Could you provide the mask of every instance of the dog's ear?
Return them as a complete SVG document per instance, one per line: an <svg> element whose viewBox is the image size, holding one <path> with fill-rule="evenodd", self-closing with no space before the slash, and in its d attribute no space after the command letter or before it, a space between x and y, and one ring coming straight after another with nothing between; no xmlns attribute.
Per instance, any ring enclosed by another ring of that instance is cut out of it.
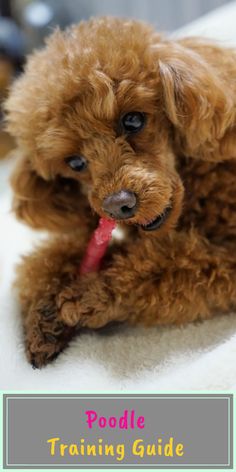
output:
<svg viewBox="0 0 236 472"><path fill-rule="evenodd" d="M30 160L25 157L20 157L18 162L11 177L11 185L14 193L13 202L13 210L18 218L36 229L44 229L56 232L58 231L66 233L77 230L82 230L89 226L90 220L91 212L87 198L81 192L79 183L75 180L58 177L50 181L44 180L33 168Z"/></svg>
<svg viewBox="0 0 236 472"><path fill-rule="evenodd" d="M233 118L233 105L231 96L228 92L227 85L214 68L206 62L202 56L195 51L178 43L169 43L161 47L157 47L159 71L162 91L161 91L164 110L170 122L172 123L176 140L180 145L182 152L193 156L211 157L212 152L216 151L219 146L219 141L224 135L228 127L232 124Z"/></svg>

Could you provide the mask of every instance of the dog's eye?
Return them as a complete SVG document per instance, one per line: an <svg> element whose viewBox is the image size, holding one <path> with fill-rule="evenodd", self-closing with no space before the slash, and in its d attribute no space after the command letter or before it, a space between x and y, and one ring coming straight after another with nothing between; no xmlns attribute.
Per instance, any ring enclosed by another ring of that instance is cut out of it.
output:
<svg viewBox="0 0 236 472"><path fill-rule="evenodd" d="M73 171L78 172L80 172L87 168L87 163L86 159L82 156L77 155L73 155L66 158L65 161Z"/></svg>
<svg viewBox="0 0 236 472"><path fill-rule="evenodd" d="M145 117L144 113L138 112L129 112L123 116L121 120L123 129L129 134L134 133L136 133L142 129L145 123Z"/></svg>

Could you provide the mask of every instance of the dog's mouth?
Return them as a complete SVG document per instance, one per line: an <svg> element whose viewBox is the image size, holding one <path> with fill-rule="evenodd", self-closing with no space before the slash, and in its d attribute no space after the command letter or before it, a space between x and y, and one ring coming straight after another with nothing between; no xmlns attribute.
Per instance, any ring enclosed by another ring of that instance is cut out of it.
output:
<svg viewBox="0 0 236 472"><path fill-rule="evenodd" d="M152 220L145 224L139 224L138 226L145 231L153 231L158 229L165 223L171 212L172 208L171 206L167 206L164 211L155 218Z"/></svg>

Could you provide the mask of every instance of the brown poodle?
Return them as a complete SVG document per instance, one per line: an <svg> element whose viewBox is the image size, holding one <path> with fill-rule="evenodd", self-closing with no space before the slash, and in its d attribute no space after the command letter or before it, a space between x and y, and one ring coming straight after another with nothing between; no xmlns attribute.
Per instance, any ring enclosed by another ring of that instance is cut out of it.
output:
<svg viewBox="0 0 236 472"><path fill-rule="evenodd" d="M236 304L236 80L236 52L195 38L172 41L157 34L142 22L101 17L72 27L63 33L58 30L49 38L44 49L33 54L29 59L24 73L14 84L6 105L9 132L17 139L20 158L11 182L15 193L14 209L18 217L36 228L44 228L51 232L50 240L24 259L19 269L17 282L22 310L28 358L34 366L40 367L54 358L81 328L101 328L111 322L141 323L147 325L182 323L211 317L218 312L229 312ZM124 231L124 239L110 246L100 271L79 277L78 268L89 239L100 216L115 218Z"/></svg>

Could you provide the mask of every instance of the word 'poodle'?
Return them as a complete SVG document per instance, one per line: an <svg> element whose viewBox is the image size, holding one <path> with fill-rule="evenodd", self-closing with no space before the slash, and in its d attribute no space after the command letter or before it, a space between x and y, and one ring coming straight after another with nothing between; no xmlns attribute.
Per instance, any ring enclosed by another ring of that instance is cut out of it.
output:
<svg viewBox="0 0 236 472"><path fill-rule="evenodd" d="M33 54L29 59L24 73L14 84L6 106L8 129L17 141L20 157L11 181L15 193L14 209L18 217L36 228L50 230L50 240L24 259L19 268L17 281L25 331L28 358L33 365L39 367L52 360L81 328L100 328L111 322L141 323L147 325L182 323L211 317L218 312L229 312L236 304L236 132L236 52L232 49L222 48L204 40L191 38L173 41L156 34L150 27L140 22L109 18L101 18L82 23L63 32L56 30L48 40L45 48ZM98 224L99 217L114 218L123 230L124 238L113 243L107 251L100 270L80 275L78 270L90 237Z"/></svg>

